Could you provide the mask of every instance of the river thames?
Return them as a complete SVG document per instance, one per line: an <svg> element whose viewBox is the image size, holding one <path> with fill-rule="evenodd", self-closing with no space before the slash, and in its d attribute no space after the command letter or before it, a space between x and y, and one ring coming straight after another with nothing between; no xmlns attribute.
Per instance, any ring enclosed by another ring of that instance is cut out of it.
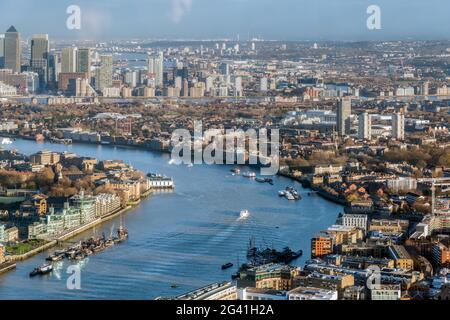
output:
<svg viewBox="0 0 450 320"><path fill-rule="evenodd" d="M283 177L274 177L274 186L259 183L241 176L233 176L230 171L231 167L222 165L201 165L193 167L170 165L170 155L122 147L75 144L70 146L22 140L16 140L13 144L1 147L17 150L28 155L41 150L70 151L82 156L91 156L100 160L119 159L146 173L155 172L172 177L176 187L172 193L157 193L142 201L140 205L124 215L125 225L130 234L129 240L80 262L81 272L81 290L67 290L66 284L69 261L59 262L50 275L30 279L28 275L33 268L43 263L49 252L45 252L18 264L17 269L0 276L0 299L153 299L159 296L170 296L180 294L213 282L230 280L231 274L235 272L238 262L244 263L249 239L254 236L257 245L274 247L278 249L288 246L295 250L302 249L305 255L292 264L300 265L310 257L310 237L334 223L342 207L323 199L316 195L308 196L308 191L299 184ZM293 184L304 198L300 201L294 202L278 197L277 191ZM96 228L96 234L109 233L112 227L118 228L120 219L116 218ZM239 212L244 209L250 210L250 218L239 221ZM88 238L94 234L92 230L80 235L72 241ZM236 266L222 272L221 265L230 261ZM177 284L178 288L172 289L171 284Z"/></svg>

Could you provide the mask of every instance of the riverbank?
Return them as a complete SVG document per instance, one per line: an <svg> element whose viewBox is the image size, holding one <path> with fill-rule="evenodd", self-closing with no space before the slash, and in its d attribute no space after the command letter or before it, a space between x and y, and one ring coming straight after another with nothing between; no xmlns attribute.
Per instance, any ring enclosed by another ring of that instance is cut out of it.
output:
<svg viewBox="0 0 450 320"><path fill-rule="evenodd" d="M16 268L16 263L12 262L7 262L0 264L0 275L7 272L12 270Z"/></svg>
<svg viewBox="0 0 450 320"><path fill-rule="evenodd" d="M348 206L348 202L344 199L334 195L328 192L321 187L320 186L316 187L312 186L310 182L306 179L303 177L297 177L289 174L283 173L279 173L280 176L283 176L290 179L300 183L302 184L303 188L307 188L312 190L314 191L320 196L324 199L325 199L334 203L345 206Z"/></svg>
<svg viewBox="0 0 450 320"><path fill-rule="evenodd" d="M84 225L78 227L72 230L67 231L63 234L45 244L34 249L21 255L6 256L7 262L16 262L23 261L56 246L62 242L66 241L82 233L106 222L120 215L124 214L128 212L139 205L140 201L129 205L114 212L98 218ZM141 199L145 199L152 194L151 189L143 194ZM10 269L4 272L11 270Z"/></svg>

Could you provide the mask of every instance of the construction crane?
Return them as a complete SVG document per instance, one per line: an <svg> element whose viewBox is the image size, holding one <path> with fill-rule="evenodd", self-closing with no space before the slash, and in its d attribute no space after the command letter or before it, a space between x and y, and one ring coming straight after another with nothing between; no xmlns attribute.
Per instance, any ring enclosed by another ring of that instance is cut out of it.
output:
<svg viewBox="0 0 450 320"><path fill-rule="evenodd" d="M441 212L436 212L436 198L435 200L436 187L449 187L450 185L450 177L445 177L447 178L425 178L417 179L418 182L427 184L431 184L432 198L432 215L436 215L436 213L440 213Z"/></svg>

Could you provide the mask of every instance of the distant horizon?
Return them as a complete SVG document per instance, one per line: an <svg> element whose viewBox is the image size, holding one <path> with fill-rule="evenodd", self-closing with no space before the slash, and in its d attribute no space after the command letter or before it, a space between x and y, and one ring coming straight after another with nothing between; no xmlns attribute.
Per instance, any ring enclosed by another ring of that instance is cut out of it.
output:
<svg viewBox="0 0 450 320"><path fill-rule="evenodd" d="M99 42L124 41L173 42L206 42L204 43L217 42L244 43L260 42L291 43L340 43L368 43L391 42L450 42L450 36L447 38L414 38L410 37L404 38L369 39L240 39L240 40L228 38L179 38L175 37L171 38L143 37L133 37L107 38L96 39L82 38L70 38L52 37L52 34L47 32L25 35L18 30L22 41L27 40L31 40L34 35L43 34L48 34L50 42ZM4 34L6 32L0 32L0 34Z"/></svg>

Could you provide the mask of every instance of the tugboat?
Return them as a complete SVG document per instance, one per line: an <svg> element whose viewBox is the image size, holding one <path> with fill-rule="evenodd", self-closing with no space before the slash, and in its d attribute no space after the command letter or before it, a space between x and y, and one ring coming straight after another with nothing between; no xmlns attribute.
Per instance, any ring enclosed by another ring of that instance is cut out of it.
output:
<svg viewBox="0 0 450 320"><path fill-rule="evenodd" d="M229 262L230 263L225 263L227 264L222 265L221 269L224 270L228 269L232 267L233 267L233 263Z"/></svg>
<svg viewBox="0 0 450 320"><path fill-rule="evenodd" d="M31 277L33 277L37 275L44 275L49 273L53 271L53 266L50 264L45 264L41 266L34 269L29 275Z"/></svg>

